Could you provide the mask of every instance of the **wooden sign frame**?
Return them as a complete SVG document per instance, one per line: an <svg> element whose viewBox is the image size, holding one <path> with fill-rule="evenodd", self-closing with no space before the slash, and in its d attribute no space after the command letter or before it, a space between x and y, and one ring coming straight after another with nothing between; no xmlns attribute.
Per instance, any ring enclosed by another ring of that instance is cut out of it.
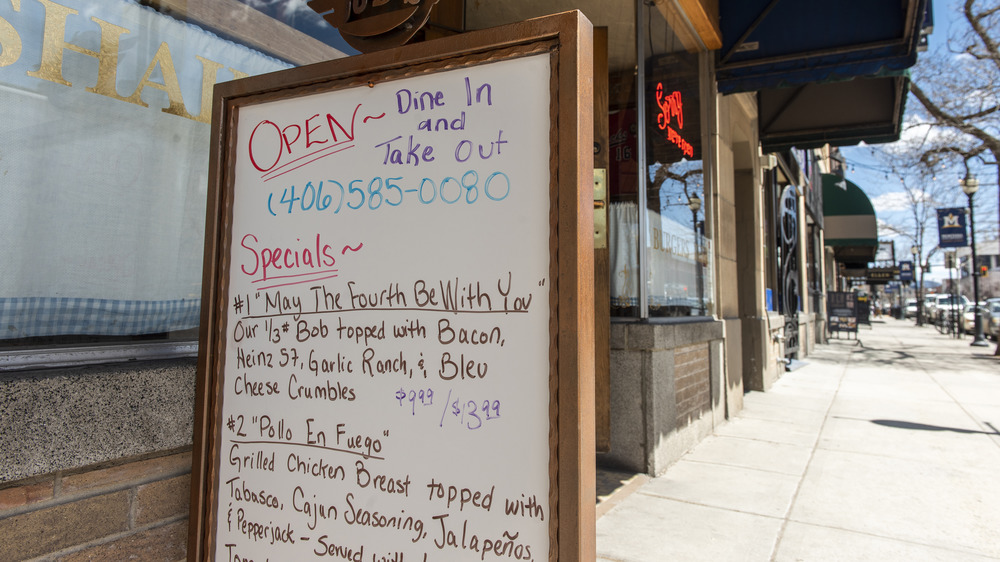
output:
<svg viewBox="0 0 1000 562"><path fill-rule="evenodd" d="M592 27L579 10L385 51L321 63L217 85L214 91L209 179L195 419L188 560L213 559L218 493L224 374L230 278L229 259L233 245L235 130L240 109L246 106L528 56L548 53L551 67L550 85L549 290L549 560L594 560L596 547L595 512L593 243L593 150Z"/></svg>

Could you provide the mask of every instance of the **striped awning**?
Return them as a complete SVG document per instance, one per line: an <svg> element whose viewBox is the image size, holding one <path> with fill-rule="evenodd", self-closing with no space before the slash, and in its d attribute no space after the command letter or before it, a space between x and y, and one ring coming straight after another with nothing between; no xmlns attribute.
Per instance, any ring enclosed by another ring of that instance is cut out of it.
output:
<svg viewBox="0 0 1000 562"><path fill-rule="evenodd" d="M875 212L870 200L861 188L849 180L833 174L823 174L824 236L826 245L833 248L836 259L849 268L866 268L868 263L874 260L879 245Z"/></svg>

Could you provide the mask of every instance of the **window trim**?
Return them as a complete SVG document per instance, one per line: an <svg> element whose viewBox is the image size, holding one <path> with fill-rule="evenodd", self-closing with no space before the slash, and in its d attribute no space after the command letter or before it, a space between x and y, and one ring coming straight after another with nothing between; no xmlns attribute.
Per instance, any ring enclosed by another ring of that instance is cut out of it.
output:
<svg viewBox="0 0 1000 562"><path fill-rule="evenodd" d="M651 4L644 0L635 0L636 48L636 61L644 61L647 55L645 45L648 39L645 35L646 24L644 7L655 6L674 32L691 52L698 54L699 84L699 94L701 98L701 125L702 156L704 179L703 198L704 196L706 231L714 233L715 223L715 198L717 193L715 164L716 152L711 132L715 126L715 113L717 109L713 83L714 74L709 52L685 15L673 2L658 1ZM646 75L644 62L637 62L635 83L637 99L636 113L637 131L636 137L637 155L637 202L639 202L638 231L642 237L649 229L648 221L641 202L647 201L648 175L646 152ZM649 257L644 244L640 241L638 260L640 280L637 284L638 316L633 318L623 317L612 317L627 321L632 320L645 323L674 323L708 321L716 318L716 313L687 317L652 317L649 313L648 287L645 281L649 276ZM718 284L713 277L711 291L704 290L702 296L711 293L713 309L718 310ZM715 276L718 245L714 243L709 259L712 263L711 274Z"/></svg>
<svg viewBox="0 0 1000 562"><path fill-rule="evenodd" d="M189 358L196 358L198 354L198 341L179 341L171 342L105 345L6 351L0 353L0 373L23 371L37 369L52 369L104 364L116 364L129 362Z"/></svg>
<svg viewBox="0 0 1000 562"><path fill-rule="evenodd" d="M345 53L262 13L236 0L213 0L209 2L190 2L186 0L148 0L143 3L161 13L232 37L248 47L300 66L345 57ZM230 16L234 13L240 13L245 21L237 22Z"/></svg>

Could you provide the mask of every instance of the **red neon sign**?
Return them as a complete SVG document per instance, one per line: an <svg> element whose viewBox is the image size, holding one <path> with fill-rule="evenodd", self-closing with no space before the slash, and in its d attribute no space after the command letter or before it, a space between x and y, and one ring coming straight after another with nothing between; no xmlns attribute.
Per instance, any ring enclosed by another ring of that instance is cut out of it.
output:
<svg viewBox="0 0 1000 562"><path fill-rule="evenodd" d="M678 128L683 129L683 105L681 92L675 91L671 94L665 96L662 83L658 83L656 90L656 99L661 111L657 118L658 125L661 130L665 129L669 124L673 116L677 118Z"/></svg>
<svg viewBox="0 0 1000 562"><path fill-rule="evenodd" d="M658 83L656 89L656 102L661 111L657 116L657 123L659 128L667 132L666 139L680 149L684 155L690 158L694 156L693 146L681 136L679 132L669 125L676 116L677 129L683 129L683 104L681 92L675 91L670 94L664 94L663 83Z"/></svg>

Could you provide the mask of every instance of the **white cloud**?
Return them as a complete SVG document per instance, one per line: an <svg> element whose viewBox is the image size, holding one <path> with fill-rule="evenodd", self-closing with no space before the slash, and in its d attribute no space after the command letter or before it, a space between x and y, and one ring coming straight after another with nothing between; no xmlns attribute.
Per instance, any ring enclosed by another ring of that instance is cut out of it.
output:
<svg viewBox="0 0 1000 562"><path fill-rule="evenodd" d="M912 203L905 192L898 191L881 194L871 199L871 202L876 212L876 216L880 213L895 211L904 211L908 210L912 207Z"/></svg>
<svg viewBox="0 0 1000 562"><path fill-rule="evenodd" d="M285 13L299 13L299 12L312 14L315 13L307 4L307 0L287 0L284 4Z"/></svg>
<svg viewBox="0 0 1000 562"><path fill-rule="evenodd" d="M300 13L311 14L315 14L307 4L307 0L242 0L247 4L257 9L266 10L273 7L277 7L280 14L285 17L293 16Z"/></svg>

